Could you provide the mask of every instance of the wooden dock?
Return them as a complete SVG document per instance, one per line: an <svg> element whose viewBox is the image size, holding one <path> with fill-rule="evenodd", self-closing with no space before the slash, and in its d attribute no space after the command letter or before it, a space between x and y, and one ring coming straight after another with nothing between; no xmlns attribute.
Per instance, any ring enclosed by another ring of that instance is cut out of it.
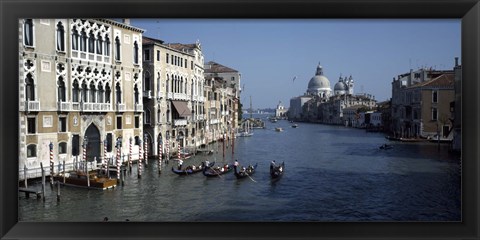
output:
<svg viewBox="0 0 480 240"><path fill-rule="evenodd" d="M29 188L19 188L19 192L24 192L26 197L26 198L30 198L29 197L30 194L34 194L36 195L38 199L41 198L42 194L42 191L41 190L37 190Z"/></svg>

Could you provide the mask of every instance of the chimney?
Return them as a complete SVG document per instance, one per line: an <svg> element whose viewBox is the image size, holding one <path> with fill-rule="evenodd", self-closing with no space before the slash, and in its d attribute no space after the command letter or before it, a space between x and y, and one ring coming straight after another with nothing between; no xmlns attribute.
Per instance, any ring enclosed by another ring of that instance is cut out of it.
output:
<svg viewBox="0 0 480 240"><path fill-rule="evenodd" d="M458 65L458 57L455 57L455 67L459 66Z"/></svg>
<svg viewBox="0 0 480 240"><path fill-rule="evenodd" d="M130 25L130 19L129 18L125 18L124 20L123 18L123 23L127 25Z"/></svg>

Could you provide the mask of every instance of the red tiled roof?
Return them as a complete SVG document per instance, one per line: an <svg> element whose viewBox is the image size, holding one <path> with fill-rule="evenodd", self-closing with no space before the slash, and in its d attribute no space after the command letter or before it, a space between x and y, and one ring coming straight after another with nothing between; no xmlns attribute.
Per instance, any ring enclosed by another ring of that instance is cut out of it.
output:
<svg viewBox="0 0 480 240"><path fill-rule="evenodd" d="M454 85L454 74L452 73L445 73L435 78L428 81L427 81L413 85L409 88L422 87L453 87Z"/></svg>
<svg viewBox="0 0 480 240"><path fill-rule="evenodd" d="M204 69L204 73L216 73L233 72L238 72L237 70L227 67L212 61L210 61L206 63Z"/></svg>
<svg viewBox="0 0 480 240"><path fill-rule="evenodd" d="M156 43L158 44L162 44L165 42L162 40L156 39L143 36L142 39L142 44L146 45L147 44L152 44Z"/></svg>

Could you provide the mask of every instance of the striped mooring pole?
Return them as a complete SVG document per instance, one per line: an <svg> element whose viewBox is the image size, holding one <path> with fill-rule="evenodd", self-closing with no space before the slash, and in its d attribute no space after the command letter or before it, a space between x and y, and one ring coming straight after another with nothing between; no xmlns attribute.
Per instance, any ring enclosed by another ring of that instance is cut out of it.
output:
<svg viewBox="0 0 480 240"><path fill-rule="evenodd" d="M166 140L166 150L165 148L166 152L166 162L168 163L170 156L170 145L168 137Z"/></svg>
<svg viewBox="0 0 480 240"><path fill-rule="evenodd" d="M120 181L120 176L121 178L120 173L121 175L120 170L120 161L121 153L120 140L118 140L117 143L117 155L116 159L117 171L117 181Z"/></svg>
<svg viewBox="0 0 480 240"><path fill-rule="evenodd" d="M161 173L162 161L162 154L163 150L162 146L162 142L161 140L159 141L158 150L159 155L158 162L158 169L159 173Z"/></svg>
<svg viewBox="0 0 480 240"><path fill-rule="evenodd" d="M132 142L133 140L131 136L129 140L130 141L129 144L129 170L130 174L132 170L132 151L133 153L132 148Z"/></svg>
<svg viewBox="0 0 480 240"><path fill-rule="evenodd" d="M145 163L145 167L148 168L148 142L147 134L145 134L144 139L144 155Z"/></svg>
<svg viewBox="0 0 480 240"><path fill-rule="evenodd" d="M51 141L49 145L50 153L50 182L53 186L54 167L53 152L53 144Z"/></svg>
<svg viewBox="0 0 480 240"><path fill-rule="evenodd" d="M181 159L180 148L180 139L178 142L178 154L177 152L178 159Z"/></svg>
<svg viewBox="0 0 480 240"><path fill-rule="evenodd" d="M107 160L108 162L107 157L107 141L106 139L103 141L104 145L104 154L102 164L102 170L103 170L105 175L107 175Z"/></svg>
<svg viewBox="0 0 480 240"><path fill-rule="evenodd" d="M139 149L139 153L138 168L138 178L141 178L142 172L142 162L143 154L141 141L140 139Z"/></svg>

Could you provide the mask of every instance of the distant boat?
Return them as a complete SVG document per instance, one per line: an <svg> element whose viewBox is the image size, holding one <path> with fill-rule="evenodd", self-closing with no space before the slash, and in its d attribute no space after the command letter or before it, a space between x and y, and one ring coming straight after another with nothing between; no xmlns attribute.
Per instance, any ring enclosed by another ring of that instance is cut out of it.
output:
<svg viewBox="0 0 480 240"><path fill-rule="evenodd" d="M298 124L294 124L293 123L292 128L297 128L298 126Z"/></svg>
<svg viewBox="0 0 480 240"><path fill-rule="evenodd" d="M275 131L280 132L284 131L282 130L284 129L280 127L276 127L275 130Z"/></svg>
<svg viewBox="0 0 480 240"><path fill-rule="evenodd" d="M233 170L233 165L225 164L225 165L221 167L217 166L213 167L205 167L203 171L203 175L207 177L214 177L222 175L227 173Z"/></svg>
<svg viewBox="0 0 480 240"><path fill-rule="evenodd" d="M393 146L388 144L384 144L378 148L385 150L393 148Z"/></svg>
<svg viewBox="0 0 480 240"><path fill-rule="evenodd" d="M277 166L272 163L270 166L270 175L272 179L277 179L283 176L284 170L284 162L282 162L282 164Z"/></svg>
<svg viewBox="0 0 480 240"><path fill-rule="evenodd" d="M188 166L184 169L180 169L173 167L172 168L172 172L179 175L187 175L197 173L203 171L204 167L205 169L205 164L203 161L199 167L193 165L189 166ZM213 162L209 164L209 167L213 166L216 163L214 162Z"/></svg>

